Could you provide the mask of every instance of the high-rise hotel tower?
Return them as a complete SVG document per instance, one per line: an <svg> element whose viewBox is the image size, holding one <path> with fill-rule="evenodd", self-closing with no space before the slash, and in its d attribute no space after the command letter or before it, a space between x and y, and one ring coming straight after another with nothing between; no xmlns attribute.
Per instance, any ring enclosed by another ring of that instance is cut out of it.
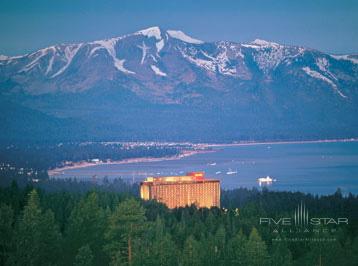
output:
<svg viewBox="0 0 358 266"><path fill-rule="evenodd" d="M220 181L218 180L205 178L204 172L191 172L184 176L147 177L145 181L141 182L140 189L141 199L148 200L154 199L165 204L170 208L182 207L189 206L193 204L200 208L204 207L208 208L213 207L220 207Z"/></svg>

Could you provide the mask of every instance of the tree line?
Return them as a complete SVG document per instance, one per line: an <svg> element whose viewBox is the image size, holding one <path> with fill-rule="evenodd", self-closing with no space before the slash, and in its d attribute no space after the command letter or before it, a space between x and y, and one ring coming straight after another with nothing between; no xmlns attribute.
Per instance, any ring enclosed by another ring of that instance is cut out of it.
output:
<svg viewBox="0 0 358 266"><path fill-rule="evenodd" d="M78 191L48 191L30 186L21 188L15 182L11 186L0 189L0 265L7 265L189 265L342 265L358 265L357 205L358 201L357 196L349 195L345 197L338 191L333 195L320 197L299 193L263 191L243 189L222 191L222 208L199 209L194 206L169 210L164 205L154 201L142 201L137 198L137 187L118 192L110 191L102 188ZM321 232L318 237L315 233L305 233L305 237L315 239L324 239L328 241L275 241L279 239L293 239L299 237L301 233L278 232L274 234L270 227L259 225L258 218L262 216L278 218L289 213L301 201L305 201L315 213L333 216L347 214L350 220L349 225L341 226L330 226L335 232Z"/></svg>

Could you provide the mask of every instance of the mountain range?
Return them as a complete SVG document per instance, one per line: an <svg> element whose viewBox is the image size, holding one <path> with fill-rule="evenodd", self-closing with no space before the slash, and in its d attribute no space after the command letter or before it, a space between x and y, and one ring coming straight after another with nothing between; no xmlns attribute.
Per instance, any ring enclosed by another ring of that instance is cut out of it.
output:
<svg viewBox="0 0 358 266"><path fill-rule="evenodd" d="M35 140L154 140L228 142L242 140L273 140L347 138L358 137L358 55L332 55L313 49L300 46L285 45L258 39L248 43L239 43L228 41L205 42L189 36L181 31L152 27L124 36L84 43L55 45L21 56L0 56L0 116L1 128L0 137L2 141Z"/></svg>

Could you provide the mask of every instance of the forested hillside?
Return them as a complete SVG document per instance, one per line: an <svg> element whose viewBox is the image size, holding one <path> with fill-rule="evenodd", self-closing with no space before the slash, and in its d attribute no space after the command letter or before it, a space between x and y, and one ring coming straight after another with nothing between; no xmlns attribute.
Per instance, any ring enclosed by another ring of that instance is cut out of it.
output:
<svg viewBox="0 0 358 266"><path fill-rule="evenodd" d="M14 183L9 187L0 189L0 265L179 265L353 265L358 265L358 240L357 231L358 197L351 195L344 197L338 192L330 196L316 197L299 193L274 192L240 189L222 192L222 209L198 209L193 206L169 211L165 206L155 202L143 202L136 197L137 186L128 186L120 192L111 192L102 188L92 189L92 191L79 190L75 192L47 192L29 186L22 189ZM348 215L349 225L339 226L329 225L327 232L302 234L305 238L327 240L293 241L276 241L280 239L293 239L303 237L298 233L272 233L271 228L259 224L259 217L279 217L288 213L303 200L313 213L327 217L340 217Z"/></svg>

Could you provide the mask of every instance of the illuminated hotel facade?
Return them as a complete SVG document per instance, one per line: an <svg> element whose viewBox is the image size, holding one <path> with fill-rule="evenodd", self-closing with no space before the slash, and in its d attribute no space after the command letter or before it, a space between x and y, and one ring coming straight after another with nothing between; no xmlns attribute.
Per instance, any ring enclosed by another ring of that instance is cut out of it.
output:
<svg viewBox="0 0 358 266"><path fill-rule="evenodd" d="M205 178L204 172L191 172L184 176L147 177L145 181L141 182L140 189L141 198L145 200L151 200L153 199L165 204L170 208L173 208L189 206L193 204L200 208L220 207L220 181L218 180Z"/></svg>

